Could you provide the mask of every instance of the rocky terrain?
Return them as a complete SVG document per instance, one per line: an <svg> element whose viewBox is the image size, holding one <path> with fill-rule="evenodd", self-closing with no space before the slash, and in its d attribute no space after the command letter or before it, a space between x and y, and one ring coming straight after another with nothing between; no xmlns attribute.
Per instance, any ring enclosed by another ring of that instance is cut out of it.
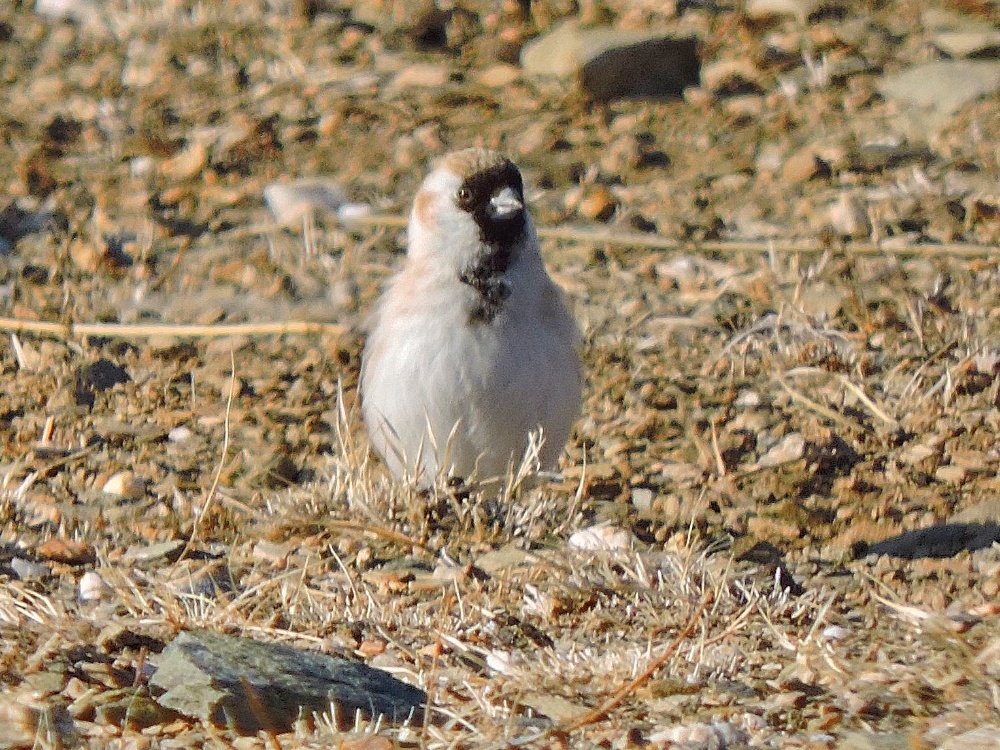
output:
<svg viewBox="0 0 1000 750"><path fill-rule="evenodd" d="M1000 448L1000 148L1000 6L989 0L755 0L405 1L16 0L0 10L0 328L0 726L0 748L372 747L997 748L1000 735ZM355 393L366 314L406 245L402 217L433 157L473 143L503 149L523 168L547 263L584 328L585 406L556 476L536 476L527 465L497 485L406 487L392 481L366 446ZM408 724L336 713L278 722L269 691L245 681L241 710L260 719L252 731L164 701L155 674L180 632L211 631L358 660L427 691L428 711Z"/></svg>

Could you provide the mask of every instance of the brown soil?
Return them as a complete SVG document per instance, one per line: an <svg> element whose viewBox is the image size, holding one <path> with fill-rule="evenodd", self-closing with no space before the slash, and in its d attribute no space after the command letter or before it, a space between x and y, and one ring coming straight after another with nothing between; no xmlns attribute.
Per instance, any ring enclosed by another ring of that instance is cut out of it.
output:
<svg viewBox="0 0 1000 750"><path fill-rule="evenodd" d="M996 96L966 105L940 133L876 163L871 143L890 134L894 109L876 94L879 77L929 56L916 2L830 3L805 26L790 19L751 23L734 5L603 2L500 3L471 1L434 15L406 1L358 3L354 15L333 2L99 3L89 22L46 19L22 1L0 12L0 173L7 176L0 199L0 308L9 343L0 352L0 714L12 728L0 747L358 746L505 747L507 743L583 747L964 747L962 733L998 725L1000 556L994 547L917 560L864 554L865 545L932 525L1000 522L1000 268L989 249L999 234L1000 110ZM368 451L355 404L364 318L406 242L395 223L346 227L322 214L302 226L274 227L261 198L267 184L302 176L329 175L380 213L401 215L433 156L472 143L502 148L524 168L539 226L652 233L672 249L575 237L545 240L543 252L585 330L586 404L556 478L530 478L499 497L441 486L429 494L392 482ZM427 689L437 710L426 727L337 731L322 722L277 737L243 738L164 712L143 723L111 709L146 681L150 657L178 631L198 626L358 655ZM521 43L566 15L700 36L704 61L741 60L753 74L737 91L692 91L683 101L588 103L573 84L530 80L509 67ZM817 89L783 94L779 77L802 68L802 57L775 55L774 34L789 48L879 61ZM587 552L568 542L574 532L600 524L629 532L623 547ZM866 236L843 237L830 207L862 196ZM950 2L948 8L997 23L995 3ZM636 681L694 618L693 629L650 675ZM775 234L770 245L735 230L753 224ZM955 175L971 175L984 189L950 190ZM55 321L66 329L40 333L33 321ZM289 323L279 335L256 329L264 323ZM82 336L73 323L108 324ZM797 169L802 151L822 158Z"/></svg>

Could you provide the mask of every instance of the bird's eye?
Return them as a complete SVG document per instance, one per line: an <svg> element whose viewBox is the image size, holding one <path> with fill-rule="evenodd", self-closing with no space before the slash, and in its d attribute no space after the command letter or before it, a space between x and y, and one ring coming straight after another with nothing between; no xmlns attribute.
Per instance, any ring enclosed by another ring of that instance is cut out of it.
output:
<svg viewBox="0 0 1000 750"><path fill-rule="evenodd" d="M471 204L473 197L472 191L469 187L463 186L459 190L457 194L457 198L460 205L467 205Z"/></svg>

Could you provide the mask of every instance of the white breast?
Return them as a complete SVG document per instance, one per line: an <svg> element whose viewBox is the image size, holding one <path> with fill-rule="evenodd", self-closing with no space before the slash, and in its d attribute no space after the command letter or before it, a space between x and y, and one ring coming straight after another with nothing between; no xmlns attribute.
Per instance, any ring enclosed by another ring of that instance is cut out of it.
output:
<svg viewBox="0 0 1000 750"><path fill-rule="evenodd" d="M455 282L455 289L418 289L401 274L388 290L365 349L362 377L362 411L373 445L396 475L415 474L426 484L441 470L461 476L492 476L505 474L511 460L520 461L531 431L541 428L546 442L540 456L544 467L554 466L580 408L580 377L574 324L547 275L540 276L544 284L517 285L503 313L490 325L470 325L458 297L468 292Z"/></svg>

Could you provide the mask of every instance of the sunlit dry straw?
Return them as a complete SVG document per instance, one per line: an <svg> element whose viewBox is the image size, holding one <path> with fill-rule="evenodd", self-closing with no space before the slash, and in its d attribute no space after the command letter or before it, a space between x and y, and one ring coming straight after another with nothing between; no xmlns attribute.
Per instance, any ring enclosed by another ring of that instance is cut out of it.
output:
<svg viewBox="0 0 1000 750"><path fill-rule="evenodd" d="M303 321L200 325L190 324L147 324L83 323L28 320L0 317L0 329L20 333L40 333L68 339L83 336L97 336L121 338L142 338L165 337L190 338L212 338L228 336L275 336L287 334L312 334L321 333L342 335L349 330L348 326L339 324Z"/></svg>

